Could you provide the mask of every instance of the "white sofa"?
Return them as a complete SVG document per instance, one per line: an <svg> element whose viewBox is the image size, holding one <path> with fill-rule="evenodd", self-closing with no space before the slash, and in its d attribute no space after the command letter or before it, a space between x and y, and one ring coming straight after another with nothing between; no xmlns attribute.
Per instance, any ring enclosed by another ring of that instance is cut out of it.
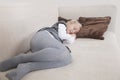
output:
<svg viewBox="0 0 120 80"><path fill-rule="evenodd" d="M0 60L2 61L6 59L26 51L30 48L29 46L29 42L34 33L42 27L49 26L53 24L53 23L57 21L57 17L59 16L76 19L80 16L107 16L111 16L112 20L106 33L104 34L105 40L99 40L84 38L77 39L74 44L70 45L68 45L72 51L73 63L70 64L66 66L59 68L49 69L45 70L41 70L32 72L25 76L22 80L120 80L120 53L116 38L115 31L115 24L116 12L117 10L115 6L111 5L102 5L86 6L88 5L82 6L76 6L48 7L44 7L29 5L11 5L9 6L0 6ZM0 73L0 78L3 80L8 80L3 75L7 73L5 71L4 73Z"/></svg>

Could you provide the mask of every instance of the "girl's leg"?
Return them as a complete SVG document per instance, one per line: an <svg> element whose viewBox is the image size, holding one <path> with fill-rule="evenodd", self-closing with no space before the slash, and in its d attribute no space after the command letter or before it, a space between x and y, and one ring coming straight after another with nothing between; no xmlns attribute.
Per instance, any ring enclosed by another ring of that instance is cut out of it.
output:
<svg viewBox="0 0 120 80"><path fill-rule="evenodd" d="M70 59L65 59L67 60L55 61L46 61L36 62L32 62L21 64L18 65L17 69L7 74L6 73L6 77L10 80L21 80L21 78L22 78L28 73L33 71L47 69L61 67L66 65L72 62L71 61Z"/></svg>
<svg viewBox="0 0 120 80"><path fill-rule="evenodd" d="M20 54L16 56L1 62L0 63L0 72L2 72L6 71L10 69L16 68L18 63L20 63L22 59L23 54Z"/></svg>
<svg viewBox="0 0 120 80"><path fill-rule="evenodd" d="M57 48L61 49L66 48L65 45L64 45L59 41L53 37L52 38L50 34L52 34L46 31L39 31L41 32L37 32L33 37L30 42L30 46L33 53L34 52L41 50L45 48L54 47L52 48Z"/></svg>
<svg viewBox="0 0 120 80"><path fill-rule="evenodd" d="M69 56L70 56L69 51L63 44L54 38L53 39L47 31L40 31L39 33L38 31L32 39L31 42L31 49L33 53L31 54L21 54L14 57L10 59L4 61L0 63L0 71L4 71L17 67L18 64L23 63L29 62L40 61L55 61L59 60L64 59Z"/></svg>
<svg viewBox="0 0 120 80"><path fill-rule="evenodd" d="M35 62L38 61L36 62L43 61L58 61L63 60L69 57L71 57L70 52L69 54L68 50L63 49L65 50L63 50L55 48L47 48L43 49L39 51L35 52L31 54L21 54L12 58L7 60L0 63L0 71L5 71L16 67L18 64L23 63L31 62Z"/></svg>

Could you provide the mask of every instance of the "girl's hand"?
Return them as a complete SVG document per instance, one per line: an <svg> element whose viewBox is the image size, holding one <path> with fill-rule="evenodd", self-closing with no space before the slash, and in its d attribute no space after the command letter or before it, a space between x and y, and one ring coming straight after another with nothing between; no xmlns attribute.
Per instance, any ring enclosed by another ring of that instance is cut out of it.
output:
<svg viewBox="0 0 120 80"><path fill-rule="evenodd" d="M76 34L69 34L72 36L76 38Z"/></svg>

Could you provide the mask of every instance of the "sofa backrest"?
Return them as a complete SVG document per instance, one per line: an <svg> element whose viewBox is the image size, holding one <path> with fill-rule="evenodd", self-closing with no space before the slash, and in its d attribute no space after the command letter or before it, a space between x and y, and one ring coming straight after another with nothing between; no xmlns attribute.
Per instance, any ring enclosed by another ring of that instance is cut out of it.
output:
<svg viewBox="0 0 120 80"><path fill-rule="evenodd" d="M43 27L50 26L56 22L57 20L58 15L57 11L57 7L46 5L48 6L43 5L21 4L14 4L10 5L4 4L6 5L0 5L0 60L7 59L7 58L20 53L26 51L30 48L29 45L30 40L36 31Z"/></svg>
<svg viewBox="0 0 120 80"><path fill-rule="evenodd" d="M60 6L58 10L59 16L64 17L70 19L70 18L73 19L77 19L81 16L86 17L98 17L111 16L112 20L111 18L111 22L109 26L108 30L114 32L115 31L115 27L116 13L117 11L116 6L112 5L82 5L80 6Z"/></svg>
<svg viewBox="0 0 120 80"><path fill-rule="evenodd" d="M116 7L112 5L104 5L88 6L84 5L86 6L63 6L56 8L58 7L52 6L48 6L50 5L45 6L37 5L28 5L24 4L20 5L12 4L14 5L0 5L0 60L3 60L8 58L14 55L18 54L27 50L30 48L29 43L31 39L35 32L41 28L42 27L49 26L55 22L57 21L57 17L60 16L68 18L71 18L76 19L81 16L91 17L92 16L111 16L112 18L112 20L108 30L113 31L114 33L115 27L115 23L116 11Z"/></svg>

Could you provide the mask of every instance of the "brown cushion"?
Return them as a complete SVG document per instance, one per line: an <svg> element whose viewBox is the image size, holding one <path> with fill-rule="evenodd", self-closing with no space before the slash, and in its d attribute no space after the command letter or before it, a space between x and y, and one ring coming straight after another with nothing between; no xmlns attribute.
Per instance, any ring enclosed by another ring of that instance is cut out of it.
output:
<svg viewBox="0 0 120 80"><path fill-rule="evenodd" d="M78 21L82 24L82 28L81 29L77 34L77 38L90 38L103 40L104 39L103 35L107 29L108 27L109 22L110 24L111 17L107 16L108 17L80 17Z"/></svg>

